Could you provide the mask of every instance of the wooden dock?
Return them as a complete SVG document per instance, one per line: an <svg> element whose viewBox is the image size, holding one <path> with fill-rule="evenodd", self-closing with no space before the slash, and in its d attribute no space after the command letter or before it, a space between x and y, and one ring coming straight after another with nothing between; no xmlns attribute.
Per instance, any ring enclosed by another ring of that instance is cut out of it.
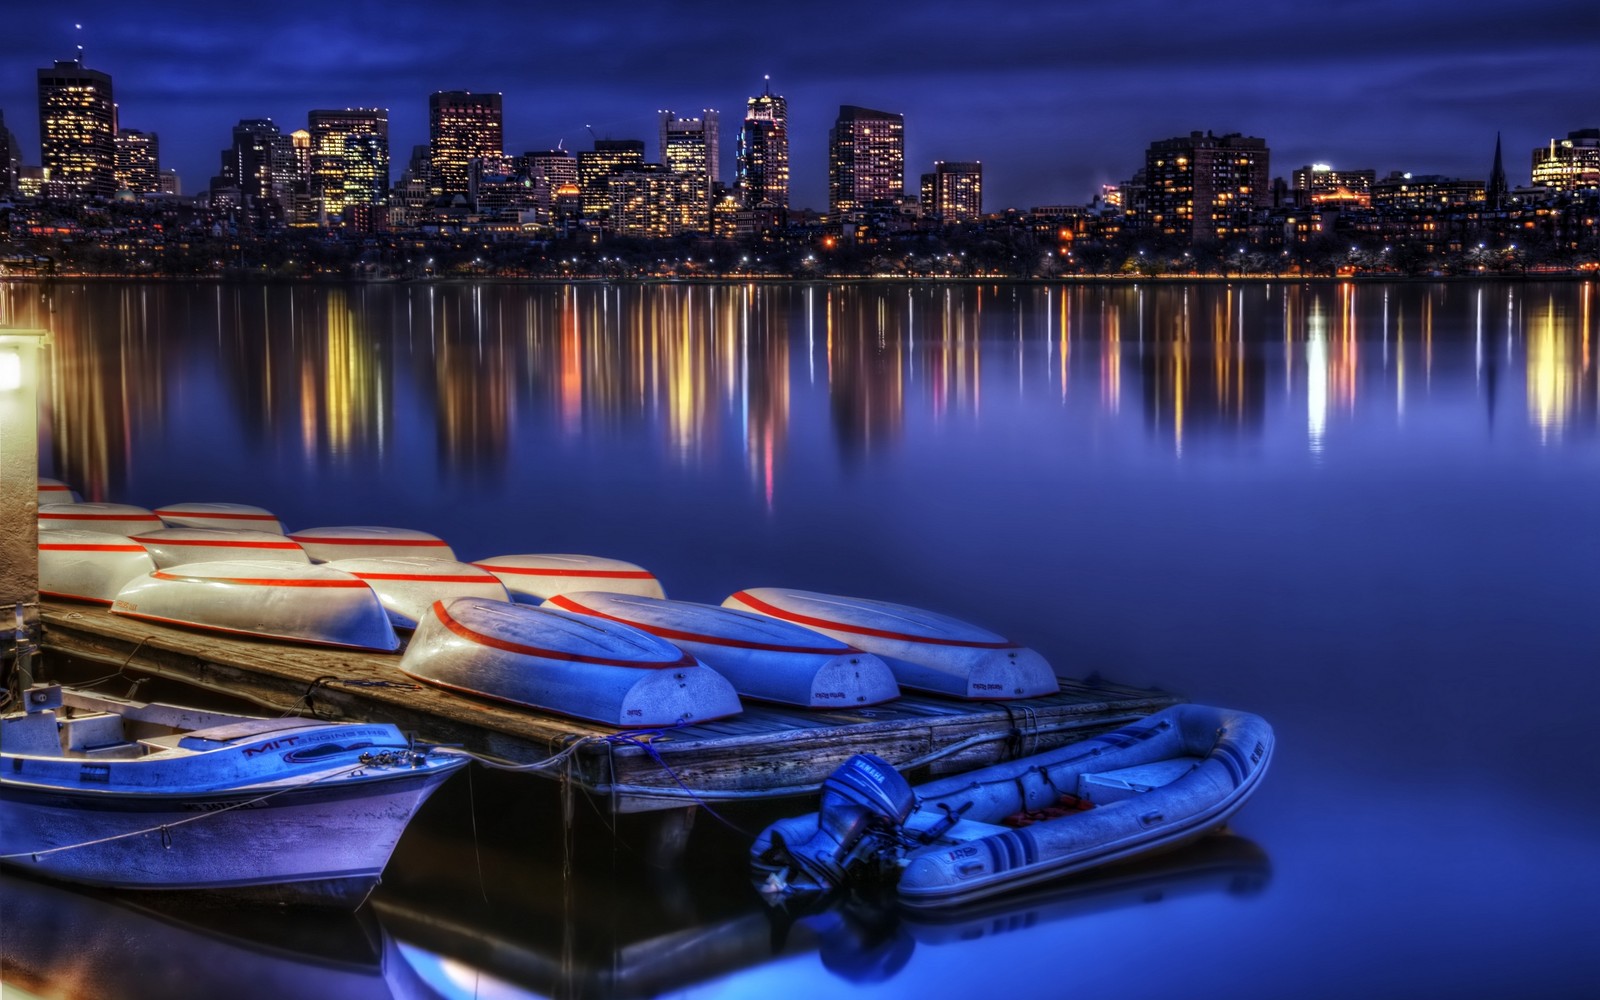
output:
<svg viewBox="0 0 1600 1000"><path fill-rule="evenodd" d="M973 703L910 695L887 704L854 710L814 711L746 701L746 710L736 717L664 730L632 732L464 697L418 683L398 670L399 655L346 651L228 637L123 618L97 606L47 601L40 606L46 656L179 681L247 700L277 712L297 711L328 719L391 722L426 742L455 745L511 765L553 765L536 772L569 779L591 794L607 798L617 812L637 812L810 793L853 752L873 752L904 770L927 774L969 769L1083 739L1183 700L1170 694L1107 683L1063 680L1060 694L1009 702Z"/></svg>

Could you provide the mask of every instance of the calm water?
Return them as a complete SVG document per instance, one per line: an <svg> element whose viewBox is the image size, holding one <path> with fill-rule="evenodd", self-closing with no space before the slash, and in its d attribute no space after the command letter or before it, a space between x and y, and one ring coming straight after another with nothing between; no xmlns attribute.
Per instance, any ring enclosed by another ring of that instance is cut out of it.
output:
<svg viewBox="0 0 1600 1000"><path fill-rule="evenodd" d="M1093 995L1185 997L1591 996L1600 977L1599 754L1595 754L1600 582L1600 311L1594 284L1011 286L332 286L0 285L0 320L55 330L43 464L91 498L145 505L224 500L268 506L292 528L368 523L428 529L466 558L566 550L627 558L655 570L671 596L716 602L740 587L782 584L900 601L955 613L1040 648L1064 675L1101 674L1263 714L1280 734L1273 772L1225 837L1151 864L933 923L867 905L789 918L768 914L743 883L744 840L702 816L686 865L659 870L639 830L610 831L578 802L578 833L563 837L555 793L484 773L446 791L402 846L374 908L328 929L285 919L232 926L200 910L163 911L8 877L3 893L6 980L41 993L270 996L758 996Z"/></svg>

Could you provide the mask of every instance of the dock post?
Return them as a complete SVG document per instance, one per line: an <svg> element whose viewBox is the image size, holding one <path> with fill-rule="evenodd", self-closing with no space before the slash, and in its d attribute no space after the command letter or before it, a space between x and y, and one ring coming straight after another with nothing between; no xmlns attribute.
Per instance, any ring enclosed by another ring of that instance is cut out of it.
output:
<svg viewBox="0 0 1600 1000"><path fill-rule="evenodd" d="M32 672L40 638L39 617L37 529L38 452L37 392L40 349L47 343L48 333L44 330L0 327L0 678L9 690L20 691L32 683Z"/></svg>

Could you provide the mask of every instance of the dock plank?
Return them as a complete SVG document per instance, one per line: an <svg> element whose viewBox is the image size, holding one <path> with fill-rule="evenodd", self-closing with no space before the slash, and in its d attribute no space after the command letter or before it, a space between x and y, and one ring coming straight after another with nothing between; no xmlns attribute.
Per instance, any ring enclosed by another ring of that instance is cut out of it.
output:
<svg viewBox="0 0 1600 1000"><path fill-rule="evenodd" d="M626 812L810 792L854 752L872 752L900 768L939 773L976 767L1081 739L1181 701L1170 693L1099 682L1063 680L1061 693L1021 701L977 703L914 695L868 708L815 711L753 702L737 717L641 734L467 697L419 683L398 671L399 655L321 648L234 637L125 618L98 606L47 600L40 606L47 654L171 679L240 697L276 711L296 711L333 719L392 722L426 742L455 745L514 765L538 765L571 748L559 773Z"/></svg>

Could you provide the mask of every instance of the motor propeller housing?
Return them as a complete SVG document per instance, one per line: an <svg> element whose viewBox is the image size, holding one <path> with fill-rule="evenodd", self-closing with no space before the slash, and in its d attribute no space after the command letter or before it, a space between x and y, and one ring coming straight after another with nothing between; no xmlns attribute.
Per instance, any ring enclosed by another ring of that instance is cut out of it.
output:
<svg viewBox="0 0 1600 1000"><path fill-rule="evenodd" d="M823 891L843 884L850 869L897 847L898 832L915 805L915 795L909 783L887 761L870 754L855 754L823 782L816 832L802 843L790 844L775 830L771 844L761 860L773 870L790 869L783 888L787 891Z"/></svg>

